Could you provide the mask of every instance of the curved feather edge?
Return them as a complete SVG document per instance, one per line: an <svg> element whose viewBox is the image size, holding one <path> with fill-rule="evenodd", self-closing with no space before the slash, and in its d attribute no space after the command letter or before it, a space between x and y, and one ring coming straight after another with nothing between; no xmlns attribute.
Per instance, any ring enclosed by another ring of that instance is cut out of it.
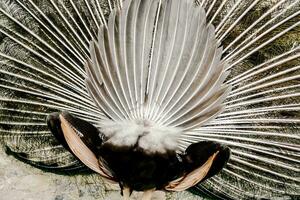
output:
<svg viewBox="0 0 300 200"><path fill-rule="evenodd" d="M111 125L114 121L116 126L126 120L138 124L150 124L155 127L159 126L163 128L170 127L170 132L174 128L178 128L178 132L185 130L192 131L216 117L223 109L222 103L230 91L223 83L228 74L224 72L224 62L220 62L222 49L217 47L213 26L205 23L205 13L200 7L196 7L191 1L167 0L162 1L156 0L135 1L127 0L122 9L113 11L110 16L108 23L108 28L102 26L99 34L107 33L107 38L101 36L102 41L96 41L91 43L90 51L92 59L87 61L86 68L87 76L86 81L88 90L95 102L112 122L99 122L105 127L107 123ZM201 60L196 53L201 50L204 40L206 45ZM153 139L163 132L151 133ZM127 54L126 51L134 50L133 54ZM165 114L165 108L174 108L169 110ZM134 26L133 32L127 31ZM135 136L142 132L137 130ZM191 55L191 47L195 48ZM132 65L128 65L127 61L130 61ZM180 90L180 95L175 96ZM161 55L155 55L160 51ZM112 71L116 76L111 75ZM107 77L103 82L103 77Z"/></svg>

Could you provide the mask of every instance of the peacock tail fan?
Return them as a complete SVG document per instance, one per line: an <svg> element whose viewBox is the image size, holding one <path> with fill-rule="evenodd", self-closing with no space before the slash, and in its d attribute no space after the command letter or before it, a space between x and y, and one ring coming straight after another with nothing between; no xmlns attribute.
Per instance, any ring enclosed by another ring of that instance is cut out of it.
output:
<svg viewBox="0 0 300 200"><path fill-rule="evenodd" d="M22 160L38 167L56 172L85 170L87 168L59 143L50 132L45 121L49 113L65 111L94 125L101 130L110 129L117 124L122 129L122 122L148 120L161 127L175 127L174 132L181 132L178 141L179 151L183 151L190 144L201 141L214 141L230 147L231 155L226 167L217 175L196 186L192 190L195 195L207 194L220 199L268 199L279 198L296 199L300 194L300 81L300 0L294 0L220 0L205 0L201 1L185 0L95 0L62 1L51 0L0 0L0 141L2 146ZM172 134L174 129L168 130Z"/></svg>

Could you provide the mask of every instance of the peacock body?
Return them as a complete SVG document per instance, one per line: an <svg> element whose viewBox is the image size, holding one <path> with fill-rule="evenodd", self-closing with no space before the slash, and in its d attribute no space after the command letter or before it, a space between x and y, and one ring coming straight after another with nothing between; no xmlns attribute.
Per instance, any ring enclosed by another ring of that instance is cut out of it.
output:
<svg viewBox="0 0 300 200"><path fill-rule="evenodd" d="M112 182L120 184L122 189L146 190L154 188L161 190L181 191L193 186L193 195L207 195L220 199L297 199L300 194L299 153L300 149L299 110L300 106L299 89L299 43L300 39L299 28L300 0L263 1L259 0L243 1L224 0L220 1L164 0L129 0L121 1L103 0L81 1L31 0L0 0L0 14L1 128L0 132L1 144L17 157L37 167L57 172L81 171L90 168ZM128 174L130 170L137 172L141 159L149 166L154 166L162 173L148 186L144 183L136 173ZM196 169L193 164L185 165L177 164L193 158L178 155L191 156L194 152L191 144L200 144L201 154L197 154L197 159L204 155L201 167ZM129 158L132 164L131 170L124 167ZM227 165L223 168L229 156L228 148L232 151ZM165 183L157 183L165 175ZM137 178L130 182L128 176ZM215 163L221 163L219 167L213 167ZM197 170L197 175L191 174ZM49 114L58 112L62 114Z"/></svg>

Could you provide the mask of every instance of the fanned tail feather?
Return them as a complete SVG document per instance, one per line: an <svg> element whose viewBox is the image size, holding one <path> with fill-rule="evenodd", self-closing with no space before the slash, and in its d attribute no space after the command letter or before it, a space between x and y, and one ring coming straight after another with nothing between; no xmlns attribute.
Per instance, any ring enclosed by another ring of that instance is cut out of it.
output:
<svg viewBox="0 0 300 200"><path fill-rule="evenodd" d="M86 81L88 91L107 116L107 118L116 121L129 120L148 120L159 124L188 129L199 127L209 120L213 119L222 109L221 104L229 92L228 86L222 85L227 75L224 71L224 63L220 63L222 48L218 48L214 33L214 27L205 24L205 12L191 2L185 1L126 1L122 10L113 12L108 21L108 28L99 29L99 41L92 42L90 47L92 62L88 61L86 65L87 77ZM197 53L205 46L201 58ZM132 26L135 27L134 37L130 31ZM160 48L164 48L159 55L154 55L160 52ZM131 54L126 53L131 50L135 51ZM130 61L132 65L128 65L127 61ZM168 112L164 111L168 108ZM190 53L191 48L193 53Z"/></svg>

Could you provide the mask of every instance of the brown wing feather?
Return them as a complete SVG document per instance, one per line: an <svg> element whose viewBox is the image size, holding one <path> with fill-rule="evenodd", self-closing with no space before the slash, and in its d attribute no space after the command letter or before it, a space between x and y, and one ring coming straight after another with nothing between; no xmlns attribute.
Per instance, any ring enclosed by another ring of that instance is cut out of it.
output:
<svg viewBox="0 0 300 200"><path fill-rule="evenodd" d="M215 153L211 156L208 159L202 166L196 169L189 173L184 174L183 176L177 179L170 182L165 188L166 190L171 191L182 191L194 186L198 183L205 178L209 171L213 163L215 158L219 152L218 150L216 153Z"/></svg>
<svg viewBox="0 0 300 200"><path fill-rule="evenodd" d="M88 167L110 181L115 183L117 181L115 181L114 177L110 176L107 169L106 169L101 161L97 159L96 155L87 147L75 131L70 125L66 119L61 115L60 114L61 126L62 130L67 143L71 150L77 157L79 159Z"/></svg>

